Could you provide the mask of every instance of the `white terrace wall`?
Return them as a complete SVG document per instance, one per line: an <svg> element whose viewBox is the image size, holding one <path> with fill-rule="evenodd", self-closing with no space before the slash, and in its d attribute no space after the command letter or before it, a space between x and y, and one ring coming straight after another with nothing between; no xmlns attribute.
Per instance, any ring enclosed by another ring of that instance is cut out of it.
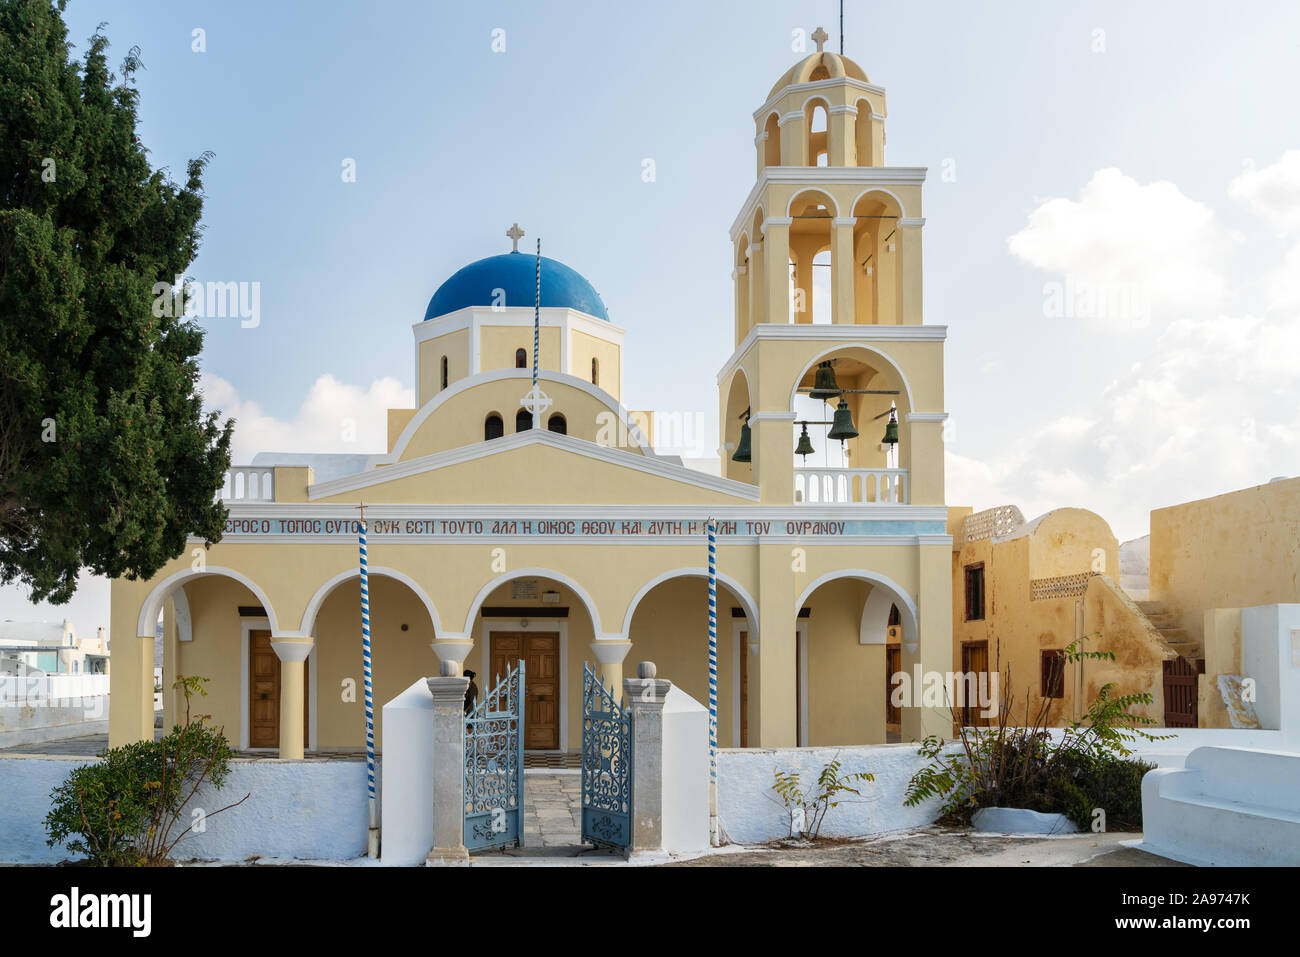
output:
<svg viewBox="0 0 1300 957"><path fill-rule="evenodd" d="M0 749L75 736L107 732L109 697L109 675L42 675L38 676L0 676Z"/></svg>
<svg viewBox="0 0 1300 957"><path fill-rule="evenodd" d="M202 808L207 814L250 793L246 802L207 820L205 832L187 834L173 852L176 859L242 861L252 857L346 860L365 855L368 819L364 761L316 760L293 762L272 759L232 760L230 774L221 792L196 795L181 822L192 822L192 808ZM82 758L27 756L0 759L0 784L6 799L0 802L0 863L54 863L74 856L65 847L47 848L44 819L50 808L50 793L75 768L89 762Z"/></svg>

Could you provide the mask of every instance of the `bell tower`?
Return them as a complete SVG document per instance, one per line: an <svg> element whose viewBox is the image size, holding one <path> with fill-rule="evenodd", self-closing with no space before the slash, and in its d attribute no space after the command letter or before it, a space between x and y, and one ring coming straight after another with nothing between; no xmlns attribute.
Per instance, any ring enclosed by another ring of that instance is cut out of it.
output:
<svg viewBox="0 0 1300 957"><path fill-rule="evenodd" d="M924 326L922 295L922 190L925 168L885 166L886 93L850 58L824 49L827 35L820 27L811 36L817 48L780 77L754 115L756 180L732 226L735 350L719 378L723 475L759 485L763 503L839 502L943 503L942 428L942 374L943 328ZM824 467L818 477L795 463L795 454Z"/></svg>

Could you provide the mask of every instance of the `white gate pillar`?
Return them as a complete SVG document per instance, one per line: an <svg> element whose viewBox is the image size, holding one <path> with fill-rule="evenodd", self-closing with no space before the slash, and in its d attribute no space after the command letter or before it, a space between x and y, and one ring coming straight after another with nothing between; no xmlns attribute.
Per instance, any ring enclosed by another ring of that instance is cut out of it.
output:
<svg viewBox="0 0 1300 957"><path fill-rule="evenodd" d="M629 856L637 853L658 851L663 848L664 736L663 712L667 696L672 687L671 680L655 678L656 668L653 662L641 662L638 666L638 677L623 680L624 707L631 711L632 763L632 799Z"/></svg>

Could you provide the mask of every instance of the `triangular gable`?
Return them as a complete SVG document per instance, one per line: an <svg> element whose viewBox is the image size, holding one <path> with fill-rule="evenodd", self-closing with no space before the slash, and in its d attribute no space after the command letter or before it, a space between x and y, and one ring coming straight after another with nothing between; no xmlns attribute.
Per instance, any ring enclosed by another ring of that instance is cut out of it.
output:
<svg viewBox="0 0 1300 957"><path fill-rule="evenodd" d="M758 501L758 487L714 476L653 457L602 446L588 441L543 430L528 430L470 446L374 469L355 475L313 485L308 488L309 501L346 501L469 504L751 504Z"/></svg>

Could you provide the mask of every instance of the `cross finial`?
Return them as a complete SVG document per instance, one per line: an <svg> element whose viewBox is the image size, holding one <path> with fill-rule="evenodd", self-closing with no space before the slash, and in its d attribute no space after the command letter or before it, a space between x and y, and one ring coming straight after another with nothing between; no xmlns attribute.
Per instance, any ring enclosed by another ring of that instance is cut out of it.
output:
<svg viewBox="0 0 1300 957"><path fill-rule="evenodd" d="M811 36L811 38L816 44L818 53L823 52L823 47L825 43L829 38L823 28L819 26Z"/></svg>
<svg viewBox="0 0 1300 957"><path fill-rule="evenodd" d="M518 242L526 233L521 230L516 221L506 233L507 237L511 239L513 243L513 251L518 253Z"/></svg>

